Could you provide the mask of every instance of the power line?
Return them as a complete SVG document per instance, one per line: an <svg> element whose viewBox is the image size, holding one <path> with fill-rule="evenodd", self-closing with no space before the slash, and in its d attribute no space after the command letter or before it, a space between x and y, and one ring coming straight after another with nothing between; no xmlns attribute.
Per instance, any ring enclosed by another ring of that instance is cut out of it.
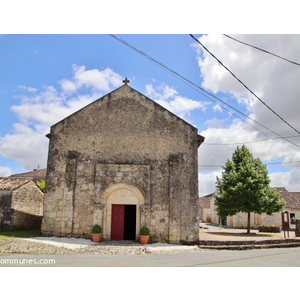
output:
<svg viewBox="0 0 300 300"><path fill-rule="evenodd" d="M274 165L285 164L289 164L300 163L300 161L294 161L290 162L278 162L270 163L266 163L266 165Z"/></svg>
<svg viewBox="0 0 300 300"><path fill-rule="evenodd" d="M217 104L250 126L264 135L268 137L270 137L268 135L247 122L243 119L230 111L223 106L221 104L210 98L211 97L229 107L245 117L246 118L266 129L276 135L297 147L300 148L300 146L285 138L280 135L257 121L253 119L248 116L214 95L210 93L196 84L168 67L150 56L119 37L116 36L112 34L110 34L110 36L132 49L157 65L189 86L194 89L202 95L207 98L211 101ZM199 90L203 91L205 94L201 93ZM210 97L206 96L207 93Z"/></svg>
<svg viewBox="0 0 300 300"><path fill-rule="evenodd" d="M242 44L246 45L255 49L266 53L274 56L281 59L296 65L300 66L300 64L296 62L290 60L282 57L273 53L258 47L252 45L239 40L232 37L228 35L224 34L223 34L224 36L233 40Z"/></svg>
<svg viewBox="0 0 300 300"><path fill-rule="evenodd" d="M281 137L274 137L272 138L262 139L255 141L236 142L234 143L209 143L205 142L205 144L202 145L215 146L225 146L236 145L245 144L261 142L268 141L268 140L281 139ZM296 135L298 136L294 136L284 137L287 138L295 138L300 137L300 135Z"/></svg>
<svg viewBox="0 0 300 300"><path fill-rule="evenodd" d="M256 98L264 105L274 114L279 118L286 124L295 131L299 134L300 134L300 132L291 125L278 114L269 106L259 97L249 88L232 72L231 72L229 68L228 68L211 52L196 38L191 34L189 35L198 43L214 58L218 61L218 63L222 65L236 80L240 83Z"/></svg>
<svg viewBox="0 0 300 300"><path fill-rule="evenodd" d="M295 164L300 163L300 161L294 161L290 162L282 162L266 163L262 163L265 165L276 165L291 164ZM220 164L218 165L219 164L213 165L203 165L199 164L198 167L220 167L225 166Z"/></svg>

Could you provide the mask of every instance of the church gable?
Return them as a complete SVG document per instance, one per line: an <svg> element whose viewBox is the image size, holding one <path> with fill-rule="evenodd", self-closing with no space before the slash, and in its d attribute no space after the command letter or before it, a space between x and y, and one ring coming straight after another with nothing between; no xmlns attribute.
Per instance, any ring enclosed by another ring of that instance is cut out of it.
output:
<svg viewBox="0 0 300 300"><path fill-rule="evenodd" d="M164 138L175 141L176 140L180 141L187 138L190 132L197 132L197 129L145 96L126 85L99 99L65 119L53 126L50 135L60 134L61 138L68 137L68 143L72 143L71 136L76 140L76 145L80 144L82 140L81 136L90 137L94 136L97 140L84 141L84 144L89 143L101 148L97 143L104 136L108 139L117 141L120 146L128 148L132 140L137 146L136 138L149 139L149 145L156 146L157 135L161 135ZM169 147L166 143L165 147Z"/></svg>
<svg viewBox="0 0 300 300"><path fill-rule="evenodd" d="M94 125L105 120L110 126L110 120L113 119L114 127L118 124L120 125L118 129L122 129L122 126L128 125L126 116L133 114L137 117L140 113L145 119L146 124L148 119L152 126L158 125L163 126L163 120L169 121L175 123L179 122L189 127L196 129L191 125L166 109L154 101L137 91L126 85L123 86L95 101L54 125L51 127L56 130L68 130L68 128L72 122L78 122L79 119L84 119L88 128L89 122ZM131 119L132 124L137 124L137 119ZM154 113L155 115L155 120L150 120ZM102 114L104 110L107 114Z"/></svg>
<svg viewBox="0 0 300 300"><path fill-rule="evenodd" d="M102 157L111 163L132 163L133 157L135 157L135 163L139 161L138 157L142 154L149 159L156 159L159 157L183 152L180 148L185 148L187 144L194 146L198 143L197 129L145 96L126 85L120 88L94 102L58 123L51 128L51 132L48 137L55 139L57 144L65 156L68 150L74 150L94 156L96 155ZM114 157L108 158L112 153L114 153ZM178 151L174 152L177 147Z"/></svg>

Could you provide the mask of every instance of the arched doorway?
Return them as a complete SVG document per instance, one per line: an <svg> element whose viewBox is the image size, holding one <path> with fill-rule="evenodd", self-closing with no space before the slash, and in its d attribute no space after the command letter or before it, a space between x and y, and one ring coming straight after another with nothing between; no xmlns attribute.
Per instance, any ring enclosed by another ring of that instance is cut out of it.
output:
<svg viewBox="0 0 300 300"><path fill-rule="evenodd" d="M137 239L138 237L141 224L141 205L144 205L144 197L140 190L135 186L123 183L119 183L111 186L104 191L100 198L100 203L104 204L103 217L103 234L107 240L116 239Z"/></svg>

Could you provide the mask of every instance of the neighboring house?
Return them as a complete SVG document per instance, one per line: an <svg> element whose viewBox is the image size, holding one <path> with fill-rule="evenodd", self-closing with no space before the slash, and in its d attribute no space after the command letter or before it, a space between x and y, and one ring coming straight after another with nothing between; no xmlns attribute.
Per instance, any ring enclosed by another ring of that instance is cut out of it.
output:
<svg viewBox="0 0 300 300"><path fill-rule="evenodd" d="M0 215L3 228L19 227L32 228L40 227L43 214L43 201L44 195L34 181L23 178L2 177L0 180Z"/></svg>
<svg viewBox="0 0 300 300"><path fill-rule="evenodd" d="M210 194L199 198L200 214L199 213L200 222L211 222L211 209L210 211L211 203L211 199L213 194Z"/></svg>
<svg viewBox="0 0 300 300"><path fill-rule="evenodd" d="M296 224L295 220L298 219L299 221L300 217L300 192L289 192L283 187L277 187L273 188L275 189L280 193L282 198L286 201L286 205L284 211L288 211L289 212L290 226L291 229L295 229Z"/></svg>
<svg viewBox="0 0 300 300"><path fill-rule="evenodd" d="M18 178L25 178L30 180L34 180L36 183L36 181L45 180L46 178L47 169L35 169L32 171L26 172L24 173L14 174L9 177Z"/></svg>
<svg viewBox="0 0 300 300"><path fill-rule="evenodd" d="M204 140L198 133L196 128L147 97L127 85L125 80L125 85L104 96L52 126L51 131L47 136L50 140L49 147L44 208L44 216L42 224L42 235L47 236L84 237L89 238L94 224L99 224L103 229L103 237L107 240L139 240L139 229L144 226L149 228L152 241L179 243L183 241L197 242L199 238L198 160L198 148Z"/></svg>
<svg viewBox="0 0 300 300"><path fill-rule="evenodd" d="M295 220L300 218L300 192L291 192L287 191L284 187L274 187L274 189L278 191L283 199L286 201L286 205L283 211L288 211L289 215L290 223L290 229L295 229ZM261 214L251 213L251 228L258 228L259 225L267 224L278 225L282 226L282 222L281 211L270 216L266 214ZM247 213L239 213L233 216L228 216L222 220L222 224L236 228L247 228ZM215 224L220 224L220 219L214 209L214 197L211 197L211 222Z"/></svg>

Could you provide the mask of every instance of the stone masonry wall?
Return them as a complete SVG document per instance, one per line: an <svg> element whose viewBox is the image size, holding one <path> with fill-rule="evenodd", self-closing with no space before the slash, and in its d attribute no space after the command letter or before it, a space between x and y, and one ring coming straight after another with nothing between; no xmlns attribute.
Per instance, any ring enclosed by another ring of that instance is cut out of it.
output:
<svg viewBox="0 0 300 300"><path fill-rule="evenodd" d="M282 226L281 212L277 212L279 213L274 213L273 215L261 214L259 223L256 223L254 219L254 215L255 214L251 213L251 228L258 228L259 225L269 224ZM238 215L234 216L233 217L233 227L240 228L247 228L247 214L243 213L239 213ZM298 212L297 212L288 209L289 213L294 212L297 219L297 214L299 218L300 216L299 210Z"/></svg>
<svg viewBox="0 0 300 300"><path fill-rule="evenodd" d="M12 192L10 191L0 191L0 212L3 217L2 217L0 225L2 227L3 225L3 228L10 227L12 224L11 208L11 204Z"/></svg>
<svg viewBox="0 0 300 300"><path fill-rule="evenodd" d="M20 187L12 192L12 203L11 203L13 211L12 218L12 222L14 226L23 226L27 228L40 228L43 214L43 203L44 195L36 185L33 181L29 181L28 183Z"/></svg>
<svg viewBox="0 0 300 300"><path fill-rule="evenodd" d="M13 191L0 191L0 212L4 216L3 221L4 228L8 228L14 226L18 227L35 228L40 228L43 214L43 201L44 195L36 185L33 181L29 181L29 182Z"/></svg>
<svg viewBox="0 0 300 300"><path fill-rule="evenodd" d="M115 182L112 178L118 176L118 181L137 186L148 202L150 209L147 225L150 229L152 241L169 241L174 242L198 240L199 216L197 160L198 144L197 129L167 111L156 103L129 87L125 85L120 88L98 100L74 114L51 127L45 200L42 230L44 235L70 236L80 236L89 237L94 217L94 211L97 207L97 201L105 189ZM125 175L114 171L106 170L105 174L99 175L99 165L111 165L148 166L150 172L137 179L137 173L132 172Z"/></svg>

